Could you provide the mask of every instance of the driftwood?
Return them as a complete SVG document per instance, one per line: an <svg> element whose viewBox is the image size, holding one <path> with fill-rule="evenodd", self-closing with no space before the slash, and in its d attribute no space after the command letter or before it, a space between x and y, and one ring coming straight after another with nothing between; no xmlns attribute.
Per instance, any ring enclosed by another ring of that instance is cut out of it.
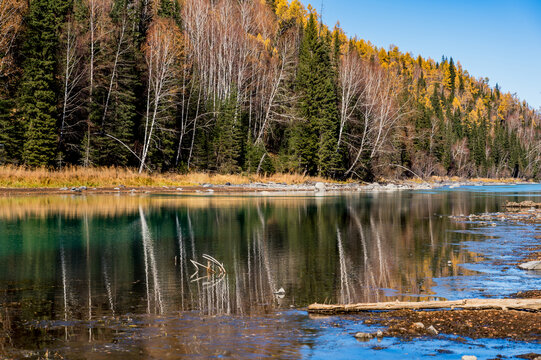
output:
<svg viewBox="0 0 541 360"><path fill-rule="evenodd" d="M317 304L313 304L308 307L308 313L351 313L369 311L381 311L402 310L406 309L415 310L444 309L451 309L484 310L488 309L505 310L541 311L541 299L463 299L465 300L447 301L406 302L398 302L364 303L345 305Z"/></svg>
<svg viewBox="0 0 541 360"><path fill-rule="evenodd" d="M507 208L513 208L513 209L517 208L521 209L522 208L541 208L541 203L537 203L527 200L529 201L524 201L519 203L515 202L507 202L504 207Z"/></svg>

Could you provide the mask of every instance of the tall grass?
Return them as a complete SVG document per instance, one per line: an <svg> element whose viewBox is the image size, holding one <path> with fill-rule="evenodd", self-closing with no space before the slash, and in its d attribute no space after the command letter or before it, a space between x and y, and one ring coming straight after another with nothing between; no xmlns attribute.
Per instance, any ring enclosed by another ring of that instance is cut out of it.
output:
<svg viewBox="0 0 541 360"><path fill-rule="evenodd" d="M133 169L110 167L91 168L77 167L70 167L60 170L50 170L45 168L29 169L23 167L9 166L0 166L0 187L9 188L49 188L78 186L97 187L111 187L122 185L129 187L137 187L144 186L148 187L167 186L193 186L206 183L220 185L228 183L235 184L247 184L253 182L271 182L291 184L301 184L307 182L330 181L319 177L310 177L299 174L274 174L269 176L257 175L228 175L197 172L185 174L163 173L139 173Z"/></svg>

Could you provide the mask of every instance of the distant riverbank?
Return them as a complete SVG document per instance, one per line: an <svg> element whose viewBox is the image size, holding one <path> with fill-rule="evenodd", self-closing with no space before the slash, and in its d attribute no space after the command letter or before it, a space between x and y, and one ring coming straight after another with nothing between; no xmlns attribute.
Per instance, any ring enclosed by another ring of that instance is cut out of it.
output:
<svg viewBox="0 0 541 360"><path fill-rule="evenodd" d="M73 167L62 170L28 169L17 167L5 166L0 168L0 195L25 194L83 193L180 193L184 192L195 193L239 193L290 192L332 192L371 191L425 190L445 186L457 187L462 186L500 185L531 183L520 179L471 179L434 177L427 179L411 179L407 180L381 179L373 183L360 182L352 180L339 182L317 177L311 177L300 174L277 174L269 175L237 174L230 175L194 172L186 174L164 173L151 174L147 173L140 174L135 170L120 168L91 168Z"/></svg>

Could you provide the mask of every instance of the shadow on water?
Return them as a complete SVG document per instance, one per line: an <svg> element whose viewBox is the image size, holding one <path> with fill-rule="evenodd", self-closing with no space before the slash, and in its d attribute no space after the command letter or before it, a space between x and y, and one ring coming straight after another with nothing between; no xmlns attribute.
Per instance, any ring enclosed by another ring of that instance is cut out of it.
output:
<svg viewBox="0 0 541 360"><path fill-rule="evenodd" d="M471 231L471 224L451 222L446 216L498 211L506 200L538 194L477 192L469 189L465 191L412 192L320 197L148 196L66 196L0 198L0 355L41 357L47 349L69 358L108 358L116 356L171 358L182 355L251 357L272 355L289 358L367 354L374 350L352 340L349 332L364 328L355 318L309 318L299 309L313 302L355 303L368 301L419 300L500 294L478 292L479 279L486 267L481 266L491 254L475 246L490 241L490 231ZM348 351L323 345L320 340L334 337L336 344L344 343ZM213 269L206 253L224 265L224 272ZM528 286L541 285L539 279L532 278ZM493 236L499 239L507 236L502 232ZM388 348L401 348L390 343Z"/></svg>

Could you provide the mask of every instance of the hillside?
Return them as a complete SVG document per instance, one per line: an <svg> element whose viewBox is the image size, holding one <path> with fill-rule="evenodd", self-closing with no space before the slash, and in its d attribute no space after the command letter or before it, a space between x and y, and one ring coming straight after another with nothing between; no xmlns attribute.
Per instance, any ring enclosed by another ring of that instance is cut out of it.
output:
<svg viewBox="0 0 541 360"><path fill-rule="evenodd" d="M61 168L67 165L136 167L139 171L180 172L198 171L224 173L295 173L339 179L350 178L369 180L380 177L444 176L541 178L541 114L515 96L488 85L488 79L475 79L454 58L428 59L402 52L397 48L379 49L368 41L347 37L338 25L333 30L318 22L319 16L313 8L304 8L298 0L211 1L207 0L39 0L5 0L0 5L0 121L0 162L31 167Z"/></svg>

